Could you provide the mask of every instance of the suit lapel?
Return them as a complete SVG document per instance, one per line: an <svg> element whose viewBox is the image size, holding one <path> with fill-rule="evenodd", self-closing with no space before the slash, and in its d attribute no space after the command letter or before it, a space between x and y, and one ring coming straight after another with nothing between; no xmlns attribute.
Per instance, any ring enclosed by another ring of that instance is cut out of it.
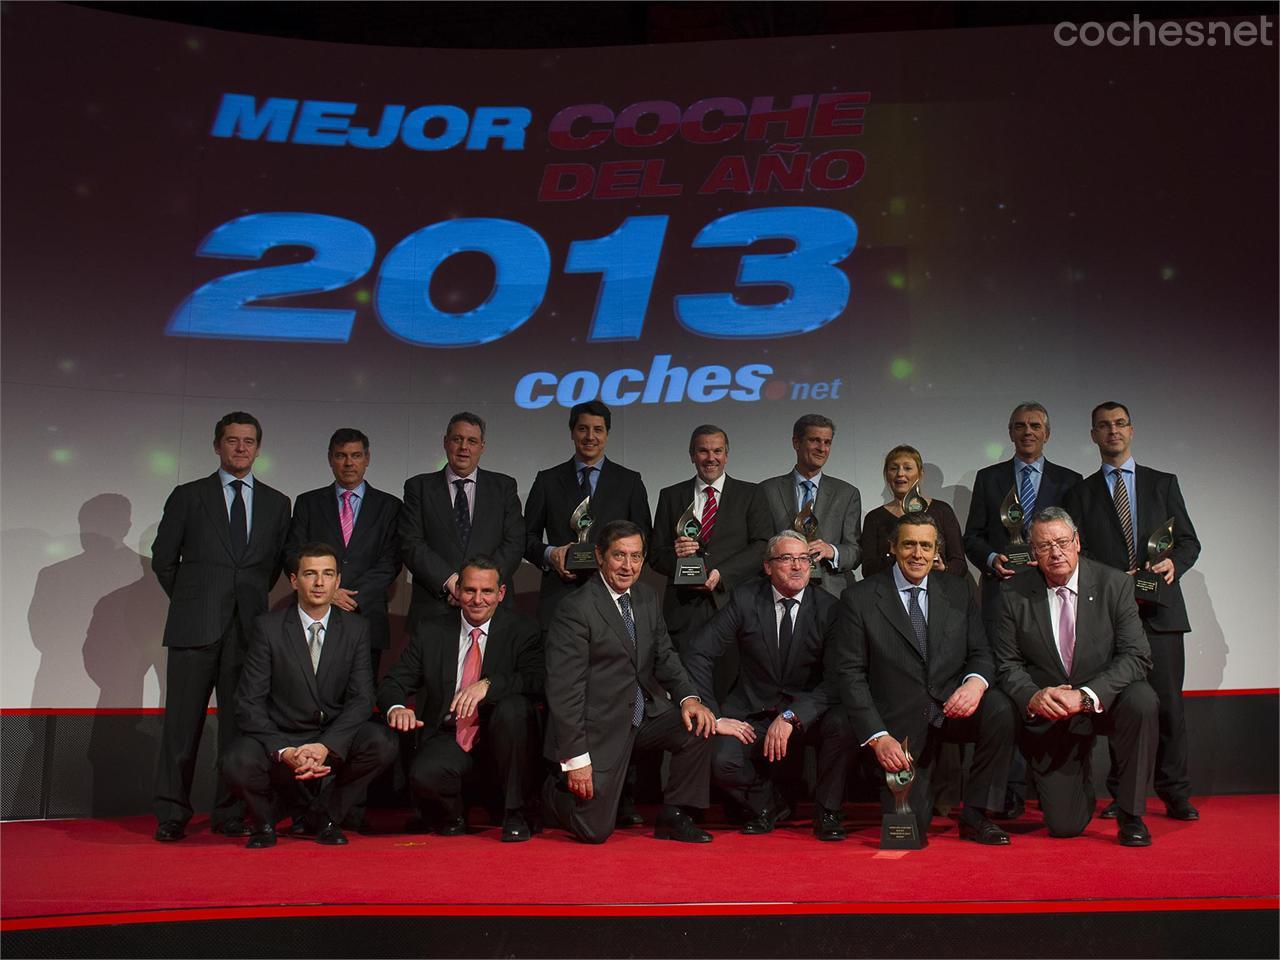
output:
<svg viewBox="0 0 1280 960"><path fill-rule="evenodd" d="M225 498L218 474L214 472L201 487L201 501L222 544L233 560L239 559L234 556L230 539L230 523Z"/></svg>
<svg viewBox="0 0 1280 960"><path fill-rule="evenodd" d="M890 570L882 580L878 589L877 605L881 612L917 658L921 655L915 639L915 633L900 599Z"/></svg>
<svg viewBox="0 0 1280 960"><path fill-rule="evenodd" d="M307 636L303 630L295 605L285 616L284 621L285 647L288 654L292 656L314 701L319 704L319 692L316 673L312 666ZM331 624L335 621L331 615ZM323 665L323 652L321 659Z"/></svg>
<svg viewBox="0 0 1280 960"><path fill-rule="evenodd" d="M1108 517L1107 522L1123 552L1127 549L1123 529L1114 506L1114 501L1103 470L1100 469L1088 479L1092 485L1094 494L1100 501L1099 505L1102 511Z"/></svg>
<svg viewBox="0 0 1280 960"><path fill-rule="evenodd" d="M321 504L321 518L324 528L329 534L329 542L337 549L342 549L342 535L340 518L337 499L338 495L335 487L331 485L327 488ZM360 518L365 515L368 504L366 496L366 502L361 505ZM352 541L356 538L353 529Z"/></svg>
<svg viewBox="0 0 1280 960"><path fill-rule="evenodd" d="M1089 560L1081 557L1079 564L1078 592L1076 614L1076 643L1078 648L1082 642L1086 644L1096 643L1097 639L1105 635L1101 621L1101 612L1096 598L1099 591L1095 568ZM1073 656L1073 665L1079 661L1078 650L1077 655Z"/></svg>
<svg viewBox="0 0 1280 960"><path fill-rule="evenodd" d="M1155 489L1154 478L1150 472L1143 467L1135 465L1135 497L1133 522L1135 538L1135 550L1139 566L1147 562L1146 543L1150 531L1163 521L1158 517L1153 518L1149 515L1155 498Z"/></svg>
<svg viewBox="0 0 1280 960"><path fill-rule="evenodd" d="M450 531L449 535L453 543L458 544L460 549L465 551L466 544L462 544L458 533L456 519L454 514L452 490L447 481L444 469L430 477L428 496L440 520L440 525Z"/></svg>
<svg viewBox="0 0 1280 960"><path fill-rule="evenodd" d="M780 515L793 519L797 512L795 501L793 477L791 473L774 479L772 494Z"/></svg>
<svg viewBox="0 0 1280 960"><path fill-rule="evenodd" d="M1047 595L1047 585L1041 576L1031 577L1027 576L1028 596L1034 619L1039 630L1044 644L1048 649L1053 662L1059 672L1063 670L1059 653L1054 638ZM1077 638L1080 630L1077 626Z"/></svg>
<svg viewBox="0 0 1280 960"><path fill-rule="evenodd" d="M757 613L760 619L760 635L766 648L766 652L775 675L780 680L783 675L784 666L781 655L779 637L779 625L771 584L765 580L757 597Z"/></svg>
<svg viewBox="0 0 1280 960"><path fill-rule="evenodd" d="M797 648L803 645L802 638L806 636L808 625L816 616L816 603L813 584L805 589L801 602L796 611L790 644L784 656L780 655L780 670L778 677L780 683L785 683L797 655Z"/></svg>
<svg viewBox="0 0 1280 960"><path fill-rule="evenodd" d="M938 578L944 575L935 571L930 574L927 593L929 605L926 634L930 663L941 663L942 659L940 653L945 634L945 627L951 608L951 604Z"/></svg>
<svg viewBox="0 0 1280 960"><path fill-rule="evenodd" d="M635 594L631 591L632 605L632 615L637 627L637 641L633 644L619 609L602 580L596 580L593 600L598 612L611 627L616 638L622 645L634 663L639 664L638 649L640 633L638 623Z"/></svg>
<svg viewBox="0 0 1280 960"><path fill-rule="evenodd" d="M335 609L331 608L329 623L324 635L319 665L314 675L317 697L320 690L327 688L333 677L340 672L340 665L345 661L344 648L346 642L341 614ZM310 660L308 651L308 666Z"/></svg>
<svg viewBox="0 0 1280 960"><path fill-rule="evenodd" d="M451 636L446 636L437 646L440 658L438 666L440 682L439 689L445 693L441 708L446 711L457 689L458 677L458 658L461 646L462 614L458 613L449 617L449 622L454 625Z"/></svg>

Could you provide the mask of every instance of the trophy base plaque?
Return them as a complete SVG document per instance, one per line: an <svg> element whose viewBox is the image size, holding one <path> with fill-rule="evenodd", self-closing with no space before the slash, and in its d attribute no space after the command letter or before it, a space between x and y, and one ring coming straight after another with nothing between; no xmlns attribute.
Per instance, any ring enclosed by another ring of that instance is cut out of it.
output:
<svg viewBox="0 0 1280 960"><path fill-rule="evenodd" d="M572 571L588 571L597 569L598 565L596 559L594 548L589 544L571 544L565 556L565 569Z"/></svg>
<svg viewBox="0 0 1280 960"><path fill-rule="evenodd" d="M1028 568L1032 565L1032 555L1026 544L1015 544L1009 543L1002 552L1008 559L1004 565L1009 569L1019 572Z"/></svg>
<svg viewBox="0 0 1280 960"><path fill-rule="evenodd" d="M1164 602L1161 598L1161 589L1164 584L1163 577L1149 570L1137 571L1134 577L1135 598L1141 604L1151 604L1160 605Z"/></svg>
<svg viewBox="0 0 1280 960"><path fill-rule="evenodd" d="M902 850L914 850L923 848L924 844L918 828L918 823L914 814L894 814L883 814L880 845L881 849Z"/></svg>
<svg viewBox="0 0 1280 960"><path fill-rule="evenodd" d="M675 571L671 582L677 586L699 586L705 584L707 580L707 572L704 558L697 555L676 559Z"/></svg>

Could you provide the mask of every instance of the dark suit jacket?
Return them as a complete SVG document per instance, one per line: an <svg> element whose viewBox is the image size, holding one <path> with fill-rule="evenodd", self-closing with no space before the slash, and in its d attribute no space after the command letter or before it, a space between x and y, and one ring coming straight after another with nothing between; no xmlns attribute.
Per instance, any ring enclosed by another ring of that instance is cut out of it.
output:
<svg viewBox="0 0 1280 960"><path fill-rule="evenodd" d="M1139 613L1150 630L1168 632L1187 632L1190 626L1179 580L1198 558L1201 546L1190 518L1175 475L1137 465L1135 471L1136 512L1134 530L1139 568L1147 563L1146 546L1150 534L1172 516L1174 520L1174 545L1170 557L1174 565L1175 579L1173 584L1160 584L1160 604L1141 604ZM1078 525L1083 552L1088 557L1120 570L1128 570L1127 548L1104 473L1100 470L1072 487L1063 504Z"/></svg>
<svg viewBox="0 0 1280 960"><path fill-rule="evenodd" d="M964 532L965 554L982 575L983 618L993 624L999 615L999 578L987 567L987 557L993 552L1006 554L1010 536L1000 521L1000 506L1014 484L1015 474L1015 457L983 468L977 473ZM1035 506L1036 510L1052 506L1060 506L1068 490L1082 478L1077 472L1050 462L1046 459Z"/></svg>
<svg viewBox="0 0 1280 960"><path fill-rule="evenodd" d="M549 709L548 758L560 762L589 752L594 769L608 772L622 759L630 736L634 689L638 682L646 692L645 716L654 717L677 708L680 701L697 693L674 650L654 592L638 582L630 590L637 639L633 645L619 611L600 575L594 574L582 588L568 595L559 604L546 637L547 701Z"/></svg>
<svg viewBox="0 0 1280 960"><path fill-rule="evenodd" d="M393 706L416 702L416 715L424 724L423 733L428 735L439 730L444 723L456 688L462 614L460 610L453 609L447 613L419 622L408 645L379 685L377 692L378 707L385 717ZM480 675L490 681L490 688L481 704L482 710L510 695L521 694L535 701L542 699L545 679L545 666L541 634L535 620L500 606L491 619Z"/></svg>
<svg viewBox="0 0 1280 960"><path fill-rule="evenodd" d="M515 480L510 476L481 469L477 471L472 524L468 544L461 543L456 524L453 503L455 491L447 484L443 470L418 475L406 480L399 526L401 557L414 579L408 621L410 632L421 619L452 611L442 587L468 556L479 553L489 554L500 566L502 582L508 585L507 604L513 602L514 590L511 586L524 546L524 525Z"/></svg>
<svg viewBox="0 0 1280 960"><path fill-rule="evenodd" d="M239 561L233 556L227 506L217 471L210 476L177 486L168 497L152 548L152 569L170 600L163 641L165 647L201 647L217 642L238 615L246 637L251 634L254 618L268 608L268 594L280 575L289 523L290 499L255 477L251 526L247 547Z"/></svg>
<svg viewBox="0 0 1280 960"><path fill-rule="evenodd" d="M373 701L368 624L361 617L332 607L317 671L313 671L307 639L295 604L257 617L237 693L237 717L241 734L257 739L269 753L310 742L320 742L339 758L346 758L356 729L371 716Z"/></svg>
<svg viewBox="0 0 1280 960"><path fill-rule="evenodd" d="M697 633L685 656L685 666L703 701L713 712L740 719L768 711L793 709L805 728L810 728L838 698L831 686L824 683L824 650L834 624L838 601L825 591L807 587L796 612L792 638L784 663L780 649L771 582L762 578L737 587L727 605ZM721 709L713 695L713 669L715 660L733 643L740 651L740 672Z"/></svg>
<svg viewBox="0 0 1280 960"><path fill-rule="evenodd" d="M885 729L899 741L908 736L918 746L913 752L919 757L928 732L929 700L943 704L970 673L977 673L993 687L997 678L991 651L978 609L967 581L934 571L928 578L927 663L920 655L908 615L898 595L892 567L849 588L841 598L833 642L828 648L827 673L851 716L859 743Z"/></svg>
<svg viewBox="0 0 1280 960"><path fill-rule="evenodd" d="M336 486L332 484L302 494L296 499L285 555L292 555L306 542L323 542L337 550L342 588L357 591L358 613L369 622L371 649L379 650L389 649L388 592L401 570L397 526L402 501L392 495L376 489L366 483L366 488L349 544L343 544L338 507Z"/></svg>
<svg viewBox="0 0 1280 960"><path fill-rule="evenodd" d="M1082 557L1079 562L1080 575L1076 619L1076 641L1071 675L1066 675L1055 644L1045 581L1039 571L1029 570L1001 584L1001 612L995 647L999 683L1024 717L1031 697L1041 688L1068 683L1074 688L1087 686L1094 692L1104 710L1111 707L1119 693L1132 682L1145 679L1151 666L1149 645L1138 618L1132 577Z"/></svg>
<svg viewBox="0 0 1280 960"><path fill-rule="evenodd" d="M678 587L668 582L663 597L663 611L669 630L674 634L699 626L725 605L738 585L760 574L762 553L757 547L749 547L747 516L755 485L726 476L720 496L712 538L703 548L707 571L719 569L722 579L712 593L689 587ZM659 496L649 556L651 568L669 578L675 575L676 564L674 545L676 523L694 499L696 477L663 489Z"/></svg>
<svg viewBox="0 0 1280 960"><path fill-rule="evenodd" d="M572 512L581 501L577 473L571 460L540 471L531 488L525 507L525 559L543 570L537 619L544 629L549 625L556 606L562 598L596 577L593 571L584 572L576 582L564 582L554 570L544 568L544 553L547 546L561 546L574 539L569 523ZM647 494L640 474L605 457L602 461L595 492L591 499L590 515L593 519L593 536L603 524L615 520L629 520L640 526L648 542L652 526Z"/></svg>
<svg viewBox="0 0 1280 960"><path fill-rule="evenodd" d="M813 513L819 523L819 536L838 550L840 566L839 571L832 571L828 563L822 560L824 588L838 598L847 584L853 582L853 572L861 563L860 533L862 516L860 494L856 487L824 472L815 499ZM763 481L758 484L750 507L748 524L751 541L759 548L761 558L768 539L781 531L791 529L797 512L793 472Z"/></svg>

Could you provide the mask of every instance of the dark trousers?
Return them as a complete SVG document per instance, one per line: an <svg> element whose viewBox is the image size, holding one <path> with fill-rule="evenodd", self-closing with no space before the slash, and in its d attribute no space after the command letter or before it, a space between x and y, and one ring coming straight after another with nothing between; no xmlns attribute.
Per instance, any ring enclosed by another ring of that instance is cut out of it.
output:
<svg viewBox="0 0 1280 960"><path fill-rule="evenodd" d="M999 809L1006 810L1014 807L1018 799L1025 802L1027 794L1028 767L1019 745L1015 743L1009 770L1005 796ZM998 588L999 582L983 577L983 602L982 609L984 627L993 650L997 641L997 620L1000 607Z"/></svg>
<svg viewBox="0 0 1280 960"><path fill-rule="evenodd" d="M1188 747L1182 690L1185 670L1184 633L1153 632L1143 625L1151 649L1152 667L1147 681L1158 697L1158 743L1155 756L1154 787L1156 794L1165 802L1189 798L1191 790L1188 769ZM1110 743L1111 770L1107 778L1107 790L1112 797L1119 799L1119 779L1115 744Z"/></svg>
<svg viewBox="0 0 1280 960"><path fill-rule="evenodd" d="M1121 810L1136 817L1145 814L1147 783L1154 765L1158 739L1157 696L1145 681L1134 681L1101 714L1079 715L1047 725L1042 720L1025 726L1020 741L1030 769L1034 772L1045 822L1051 836L1069 837L1081 834L1094 814L1095 799L1090 758L1096 735L1108 735L1113 752L1112 768L1118 778L1115 796Z"/></svg>
<svg viewBox="0 0 1280 960"><path fill-rule="evenodd" d="M908 802L917 819L920 835L924 837L933 814L934 796L933 774L943 744L974 743L974 753L962 794L965 810L974 812L999 810L1003 808L1009 768L1017 737L1018 722L1013 704L1003 692L988 686L974 714L965 718L945 718L940 728L928 728L922 749L913 743L911 751L916 761L916 777L908 795ZM881 794L884 813L893 812L895 808L892 794L882 780Z"/></svg>
<svg viewBox="0 0 1280 960"><path fill-rule="evenodd" d="M753 744L744 744L735 737L719 735L713 738L712 761L712 780L734 800L757 814L774 805L774 774L781 766L803 765L804 747L812 745L817 748L817 780L813 801L829 810L838 811L843 801L849 764L858 749L858 742L844 707L834 706L825 711L811 727L792 734L787 743L787 755L781 762L771 763L764 756L764 735L773 720L772 716L747 718L757 736Z"/></svg>
<svg viewBox="0 0 1280 960"><path fill-rule="evenodd" d="M470 752L462 751L453 729L441 729L419 740L409 775L410 788L416 804L422 809L439 813L449 818L466 816L464 789L479 781L501 791L505 811L522 809L536 797L540 764L540 737L538 717L533 701L522 695L512 694L481 710L479 731Z"/></svg>
<svg viewBox="0 0 1280 960"><path fill-rule="evenodd" d="M340 823L355 802L363 796L369 782L394 762L398 745L392 732L383 722L365 721L352 738L347 757L329 757L330 775L318 780L297 780L288 764L276 760L258 740L245 736L237 739L223 757L223 773L230 790L244 802L253 823L274 825L286 812L296 814L301 809L315 822L326 820ZM300 738L294 747L306 741Z"/></svg>
<svg viewBox="0 0 1280 960"><path fill-rule="evenodd" d="M215 828L243 815L243 807L224 784L221 759L238 735L236 716L236 693L246 648L246 640L237 614L233 614L232 624L216 643L200 647L171 647L167 649L165 710L156 773L153 810L158 821L177 821L185 825L193 815L190 798L198 751L212 691L217 690L218 715L215 801L211 819Z"/></svg>
<svg viewBox="0 0 1280 960"><path fill-rule="evenodd" d="M709 803L711 740L697 736L685 729L680 709L666 709L656 717L646 717L639 728L631 728L627 744L610 770L593 769L594 797L586 802L568 792L565 774L556 774L546 779L543 791L544 807L548 820L567 830L584 843L603 843L615 829L618 804L632 750L667 750L672 753L663 800L670 805L705 809Z"/></svg>

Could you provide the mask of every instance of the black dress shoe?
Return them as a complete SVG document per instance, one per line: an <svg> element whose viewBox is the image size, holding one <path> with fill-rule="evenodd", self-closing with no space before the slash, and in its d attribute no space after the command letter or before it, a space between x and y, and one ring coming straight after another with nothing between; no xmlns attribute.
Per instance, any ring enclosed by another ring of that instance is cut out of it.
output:
<svg viewBox="0 0 1280 960"><path fill-rule="evenodd" d="M644 825L644 819L631 804L624 804L619 807L615 822L618 828L628 828Z"/></svg>
<svg viewBox="0 0 1280 960"><path fill-rule="evenodd" d="M503 820L501 842L522 842L530 840L534 831L524 816L522 810L512 810L507 813Z"/></svg>
<svg viewBox="0 0 1280 960"><path fill-rule="evenodd" d="M211 827L211 832L228 837L246 837L250 835L251 831L247 823L241 818L235 818L216 824Z"/></svg>
<svg viewBox="0 0 1280 960"><path fill-rule="evenodd" d="M467 831L466 821L461 817L451 817L441 820L436 827L436 833L441 836L461 836L466 835Z"/></svg>
<svg viewBox="0 0 1280 960"><path fill-rule="evenodd" d="M1097 816L1102 819L1117 819L1120 811L1117 801L1112 800Z"/></svg>
<svg viewBox="0 0 1280 960"><path fill-rule="evenodd" d="M158 824L157 828L154 834L154 840L162 842L175 842L181 840L185 837L185 826L181 821L173 820L167 820Z"/></svg>
<svg viewBox="0 0 1280 960"><path fill-rule="evenodd" d="M681 811L677 811L673 813L665 813L659 816L653 834L655 839L666 839L692 843L702 843L711 842L712 836L707 832L696 825L689 816Z"/></svg>
<svg viewBox="0 0 1280 960"><path fill-rule="evenodd" d="M316 833L316 829L306 817L295 817L287 830L287 834L292 837L313 837Z"/></svg>
<svg viewBox="0 0 1280 960"><path fill-rule="evenodd" d="M814 811L813 831L816 838L823 841L843 841L846 837L846 832L843 826L839 811L831 811L817 804Z"/></svg>
<svg viewBox="0 0 1280 960"><path fill-rule="evenodd" d="M1195 821L1201 819L1198 809L1185 798L1176 798L1166 803L1166 812L1170 818L1181 821Z"/></svg>
<svg viewBox="0 0 1280 960"><path fill-rule="evenodd" d="M329 819L318 826L315 836L315 842L325 845L346 845L349 841L338 824Z"/></svg>
<svg viewBox="0 0 1280 960"><path fill-rule="evenodd" d="M1008 820L1016 820L1022 817L1025 812L1025 799L1021 797L1014 797L1012 801L1006 809L996 812L991 815L993 819Z"/></svg>
<svg viewBox="0 0 1280 960"><path fill-rule="evenodd" d="M1010 839L1007 833L986 817L979 817L975 822L962 818L959 824L959 835L962 840L970 840L985 845L1010 845Z"/></svg>
<svg viewBox="0 0 1280 960"><path fill-rule="evenodd" d="M273 825L266 824L260 826L256 826L248 832L249 839L246 845L246 849L261 849L275 846L277 842L277 835Z"/></svg>
<svg viewBox="0 0 1280 960"><path fill-rule="evenodd" d="M792 813L791 809L785 805L781 807L773 806L767 807L745 822L740 828L739 832L748 835L760 835L772 832L778 821L790 818Z"/></svg>
<svg viewBox="0 0 1280 960"><path fill-rule="evenodd" d="M1141 817L1133 816L1118 810L1118 842L1122 845L1132 847L1143 847L1150 846L1152 842L1151 836Z"/></svg>

